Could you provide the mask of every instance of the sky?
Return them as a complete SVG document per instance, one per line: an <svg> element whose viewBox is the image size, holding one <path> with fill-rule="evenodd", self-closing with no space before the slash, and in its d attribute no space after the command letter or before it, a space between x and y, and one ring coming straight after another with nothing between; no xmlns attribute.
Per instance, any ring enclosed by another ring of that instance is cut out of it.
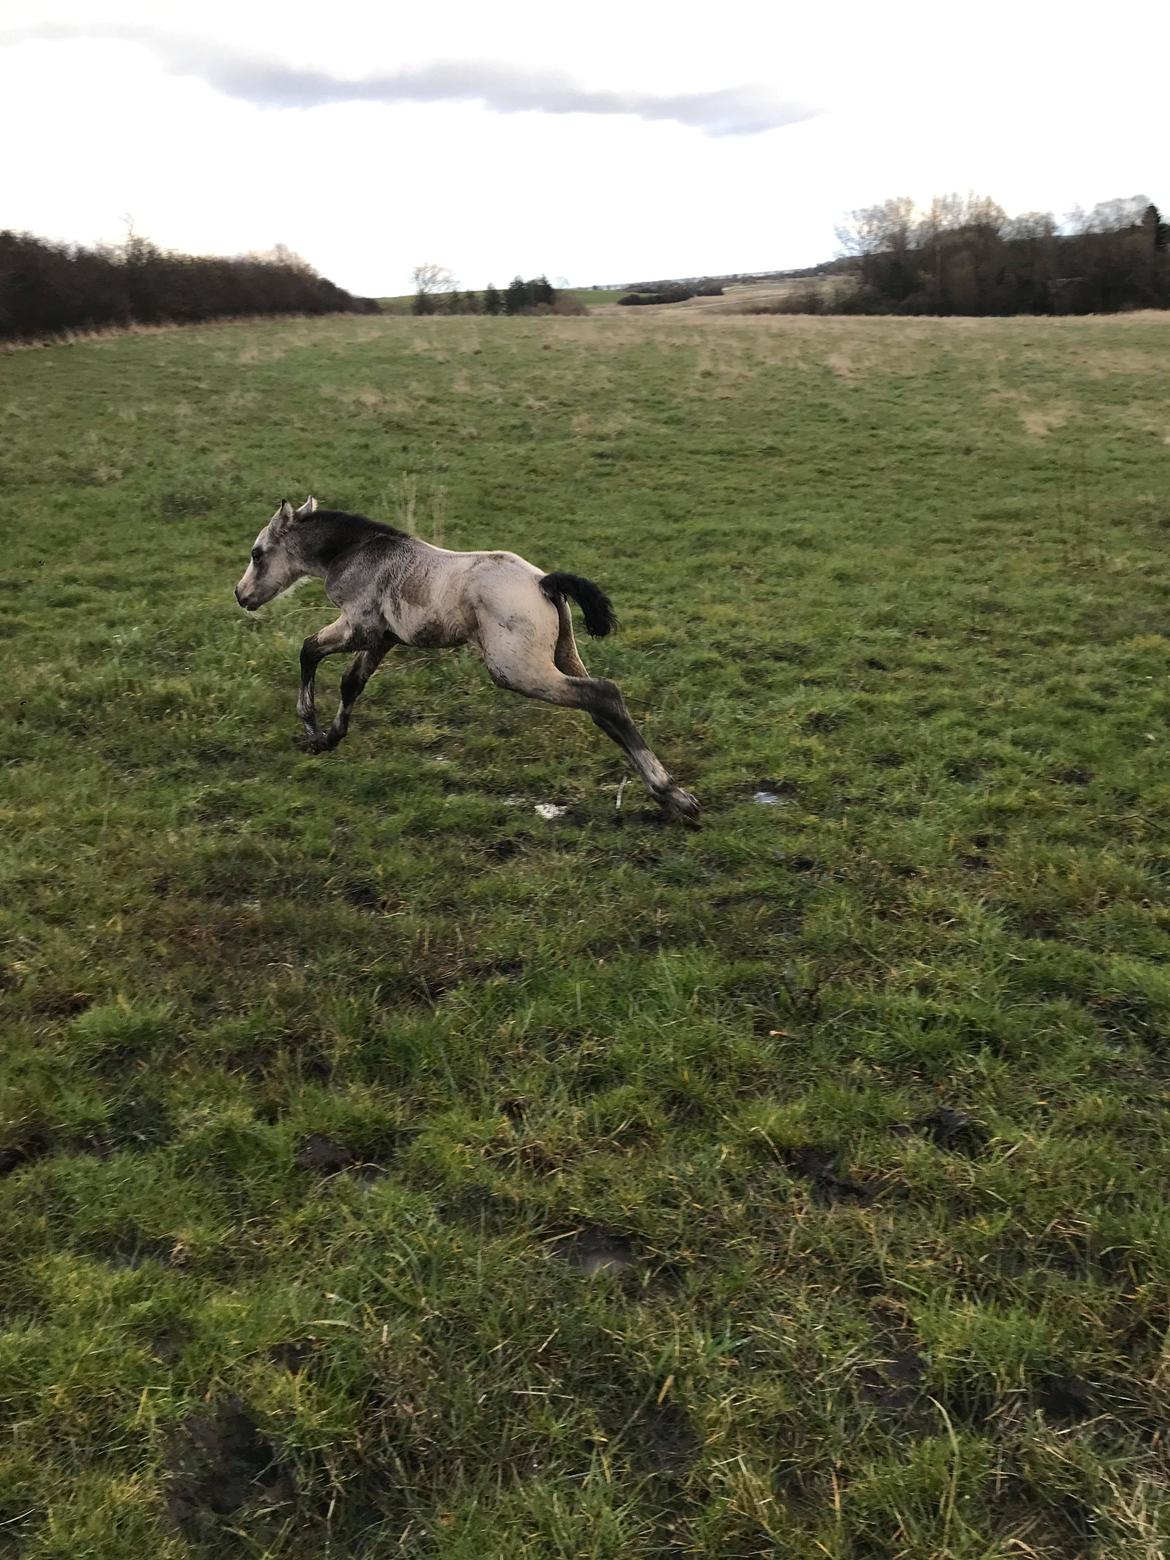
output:
<svg viewBox="0 0 1170 1560"><path fill-rule="evenodd" d="M407 8L380 0L333 0L307 8L252 0L205 0L197 7L155 0L0 0L0 225L72 242L120 242L131 227L168 250L234 254L287 245L340 285L367 296L404 294L419 262L446 266L466 288L542 273L575 286L814 265L838 252L834 230L849 211L898 194L989 193L1009 212L1071 210L1139 192L1170 208L1165 101L1156 70L1170 43L1170 5L1117 0L1106 9L1077 0L985 0L976 8L903 0L688 5L599 0L571 7L523 0Z"/></svg>

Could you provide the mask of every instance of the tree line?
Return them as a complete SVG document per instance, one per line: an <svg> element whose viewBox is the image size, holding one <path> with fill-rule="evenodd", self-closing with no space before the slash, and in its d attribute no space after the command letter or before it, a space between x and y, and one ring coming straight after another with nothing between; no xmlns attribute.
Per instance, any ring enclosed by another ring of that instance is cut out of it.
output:
<svg viewBox="0 0 1170 1560"><path fill-rule="evenodd" d="M639 284L618 299L618 304L626 306L642 306L683 302L697 296L722 296L724 288L720 280L712 278L705 278L695 282L661 282Z"/></svg>
<svg viewBox="0 0 1170 1560"><path fill-rule="evenodd" d="M839 243L850 264L832 283L811 283L774 307L783 312L948 315L1081 314L1170 307L1170 229L1156 205L1143 195L1100 203L1088 212L1074 211L1061 231L1052 213L1030 212L1011 218L989 197L951 195L936 198L923 210L905 196L853 212L838 231Z"/></svg>
<svg viewBox="0 0 1170 1560"><path fill-rule="evenodd" d="M517 275L503 292L490 283L483 291L462 290L449 270L433 263L414 267L415 292L410 306L415 315L454 314L525 315L554 313L573 314L585 312L580 304L565 293L554 288L545 275L526 280Z"/></svg>
<svg viewBox="0 0 1170 1560"><path fill-rule="evenodd" d="M66 332L135 324L190 323L217 318L265 315L380 312L376 300L356 297L317 274L307 263L280 245L268 255L233 258L192 256L166 252L133 233L121 247L93 247L53 243L26 233L0 230L0 339L32 339Z"/></svg>

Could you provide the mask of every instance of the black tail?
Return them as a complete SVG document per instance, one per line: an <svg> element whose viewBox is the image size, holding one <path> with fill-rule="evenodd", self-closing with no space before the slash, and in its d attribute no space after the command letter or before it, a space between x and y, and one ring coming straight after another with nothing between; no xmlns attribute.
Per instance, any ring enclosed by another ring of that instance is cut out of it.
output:
<svg viewBox="0 0 1170 1560"><path fill-rule="evenodd" d="M567 573L556 572L543 576L539 583L542 591L554 604L566 597L572 597L582 609L587 632L594 637L605 637L617 626L617 619L610 600L598 586L588 579Z"/></svg>

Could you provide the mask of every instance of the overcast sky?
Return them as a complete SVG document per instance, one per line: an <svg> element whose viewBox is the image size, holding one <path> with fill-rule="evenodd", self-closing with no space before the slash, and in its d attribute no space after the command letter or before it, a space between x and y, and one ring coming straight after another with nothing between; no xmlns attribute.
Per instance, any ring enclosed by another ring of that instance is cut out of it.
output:
<svg viewBox="0 0 1170 1560"><path fill-rule="evenodd" d="M978 7L901 0L677 5L601 0L570 7L521 0L406 8L372 0L335 0L312 6L206 0L198 6L144 0L0 0L0 225L81 242L120 240L127 223L166 248L228 254L287 244L340 284L365 295L407 292L415 263L435 260L471 287L542 272L575 285L807 265L835 253L834 227L846 211L900 193L988 192L1009 211L1054 211L1142 192L1170 207L1165 96L1158 77L1170 35L1166 0L1085 5L1075 0L984 0Z"/></svg>

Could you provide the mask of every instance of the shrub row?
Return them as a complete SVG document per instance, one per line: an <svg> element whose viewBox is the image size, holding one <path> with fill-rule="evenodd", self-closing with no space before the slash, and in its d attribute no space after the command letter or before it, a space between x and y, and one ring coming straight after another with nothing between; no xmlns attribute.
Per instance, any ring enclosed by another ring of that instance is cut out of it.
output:
<svg viewBox="0 0 1170 1560"><path fill-rule="evenodd" d="M136 237L117 250L57 244L26 234L0 231L0 339L29 339L65 332L135 324L190 323L214 318L280 314L379 313L377 301L355 297L313 271L307 264L284 251L273 257L199 257L167 253Z"/></svg>

